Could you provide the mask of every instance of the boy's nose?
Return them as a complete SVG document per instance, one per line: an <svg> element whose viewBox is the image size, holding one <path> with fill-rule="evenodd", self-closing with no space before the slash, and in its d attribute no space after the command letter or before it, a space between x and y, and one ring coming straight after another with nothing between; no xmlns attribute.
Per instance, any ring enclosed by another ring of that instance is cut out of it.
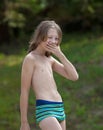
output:
<svg viewBox="0 0 103 130"><path fill-rule="evenodd" d="M52 43L55 43L57 41L54 39L52 39Z"/></svg>

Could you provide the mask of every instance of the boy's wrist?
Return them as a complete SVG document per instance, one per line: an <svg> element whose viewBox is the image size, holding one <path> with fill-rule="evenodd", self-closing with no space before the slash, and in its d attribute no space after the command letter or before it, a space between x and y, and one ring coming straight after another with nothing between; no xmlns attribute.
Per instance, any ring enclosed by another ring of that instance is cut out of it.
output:
<svg viewBox="0 0 103 130"><path fill-rule="evenodd" d="M58 57L60 61L61 60L65 58L65 55L63 53L62 51Z"/></svg>
<svg viewBox="0 0 103 130"><path fill-rule="evenodd" d="M60 58L64 56L63 52L61 50L56 54L54 54L56 57L60 59Z"/></svg>

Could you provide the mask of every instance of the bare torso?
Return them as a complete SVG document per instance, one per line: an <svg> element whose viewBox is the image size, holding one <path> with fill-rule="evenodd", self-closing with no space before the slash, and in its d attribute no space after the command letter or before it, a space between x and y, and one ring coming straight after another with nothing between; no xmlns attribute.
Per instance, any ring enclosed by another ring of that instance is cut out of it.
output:
<svg viewBox="0 0 103 130"><path fill-rule="evenodd" d="M35 64L34 62L35 66L34 71L32 77L32 85L36 98L37 99L41 99L55 101L62 101L61 97L57 90L57 88L53 75L52 66L53 62L52 58L44 56L35 55L35 62L34 60Z"/></svg>

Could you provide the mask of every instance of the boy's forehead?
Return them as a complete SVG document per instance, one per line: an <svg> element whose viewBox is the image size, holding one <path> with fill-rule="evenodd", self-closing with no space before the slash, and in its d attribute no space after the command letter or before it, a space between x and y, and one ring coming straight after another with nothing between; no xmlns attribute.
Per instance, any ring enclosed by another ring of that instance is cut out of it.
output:
<svg viewBox="0 0 103 130"><path fill-rule="evenodd" d="M56 29L55 28L51 28L49 29L47 34L50 35L54 34L58 36L58 33Z"/></svg>

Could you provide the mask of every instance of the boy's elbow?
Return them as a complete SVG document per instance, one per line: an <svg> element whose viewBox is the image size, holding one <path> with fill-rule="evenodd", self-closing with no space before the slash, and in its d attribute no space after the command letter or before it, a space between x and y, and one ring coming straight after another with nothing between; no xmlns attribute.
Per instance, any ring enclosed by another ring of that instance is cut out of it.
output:
<svg viewBox="0 0 103 130"><path fill-rule="evenodd" d="M72 81L77 81L79 79L79 75L77 73L72 79Z"/></svg>
<svg viewBox="0 0 103 130"><path fill-rule="evenodd" d="M66 75L66 79L73 81L77 81L79 79L79 75L77 74L73 75L69 76L71 75L67 76Z"/></svg>
<svg viewBox="0 0 103 130"><path fill-rule="evenodd" d="M77 81L79 79L79 75L77 74L75 75L71 75L73 76L66 78L72 81Z"/></svg>

